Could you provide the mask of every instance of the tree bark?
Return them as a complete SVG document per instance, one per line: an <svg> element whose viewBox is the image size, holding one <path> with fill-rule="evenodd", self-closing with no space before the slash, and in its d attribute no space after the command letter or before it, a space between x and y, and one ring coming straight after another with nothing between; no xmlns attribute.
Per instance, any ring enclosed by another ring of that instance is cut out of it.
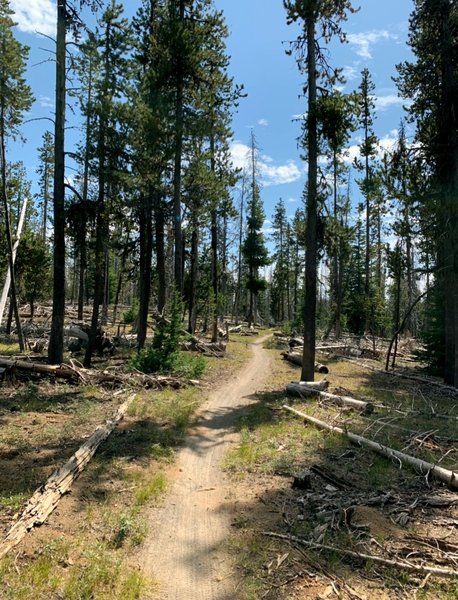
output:
<svg viewBox="0 0 458 600"><path fill-rule="evenodd" d="M183 245L182 226L181 203L181 178L184 119L184 85L183 62L184 58L180 54L177 58L175 100L175 138L174 161L173 190L173 215L174 237L174 267L175 283L178 293L181 295L183 291ZM179 0L179 19L182 25L184 23L185 9L185 0Z"/></svg>
<svg viewBox="0 0 458 600"><path fill-rule="evenodd" d="M317 167L318 150L317 121L315 110L317 97L315 41L315 18L312 9L306 18L307 52L308 96L307 139L308 173L307 197L306 210L306 253L305 276L304 327L304 342L303 361L301 379L305 381L314 381L316 327L317 263Z"/></svg>
<svg viewBox="0 0 458 600"><path fill-rule="evenodd" d="M139 283L139 309L137 339L137 344L139 349L144 348L147 334L147 327L149 304L151 288L152 246L152 190L149 190L146 196L142 195L139 213L140 219L140 270L139 274L140 278Z"/></svg>
<svg viewBox="0 0 458 600"><path fill-rule="evenodd" d="M53 204L54 226L53 301L51 332L48 350L48 361L52 364L60 364L63 360L63 332L65 309L65 287L66 283L65 272L65 162L64 149L65 127L66 89L66 24L67 16L66 0L58 0L57 5L56 71L55 120L54 151L55 155Z"/></svg>

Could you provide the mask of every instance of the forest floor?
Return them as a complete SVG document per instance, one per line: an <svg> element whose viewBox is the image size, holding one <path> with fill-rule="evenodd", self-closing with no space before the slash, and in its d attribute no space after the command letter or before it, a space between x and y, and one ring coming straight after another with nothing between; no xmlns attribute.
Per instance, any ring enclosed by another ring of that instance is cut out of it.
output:
<svg viewBox="0 0 458 600"><path fill-rule="evenodd" d="M280 408L291 401L284 392L286 383L299 378L299 369L282 360L273 341L264 345L234 336L225 359L209 359L208 372L199 388L139 392L125 419L99 451L45 525L33 531L0 563L0 598L18 600L63 599L67 600L150 599L279 600L341 598L350 599L457 598L458 578L440 578L346 555L347 549L389 559L458 570L458 494L395 463L354 446L335 434L323 433ZM36 381L0 385L0 530L3 535L31 493L81 445L83 439L114 413L130 391ZM336 358L322 359L330 368L331 391L373 401L377 409L369 417L313 401L293 403L296 409L448 468L458 468L458 396L418 382L392 378ZM310 469L308 489L293 488L294 477ZM289 539L268 538L264 532L286 535ZM310 547L300 545L292 535L307 541Z"/></svg>

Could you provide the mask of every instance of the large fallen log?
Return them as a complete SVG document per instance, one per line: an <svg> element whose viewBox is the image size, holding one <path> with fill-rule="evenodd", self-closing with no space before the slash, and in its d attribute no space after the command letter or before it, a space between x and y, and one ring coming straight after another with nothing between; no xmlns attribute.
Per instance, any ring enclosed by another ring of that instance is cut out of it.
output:
<svg viewBox="0 0 458 600"><path fill-rule="evenodd" d="M341 435L357 445L366 447L379 454L387 458L394 459L399 463L401 467L406 464L412 467L421 474L429 478L430 476L446 484L454 489L458 489L458 473L409 455L397 450L388 447L359 435L335 426L329 424L292 408L286 405L282 405L284 409L302 418L307 422L314 424L319 428L327 430Z"/></svg>
<svg viewBox="0 0 458 600"><path fill-rule="evenodd" d="M59 365L49 365L30 361L5 359L0 357L0 368L5 368L8 374L15 373L17 370L35 373L55 378L70 380L95 385L101 384L122 385L137 385L141 387L160 389L167 387L179 388L189 384L196 384L195 380L183 380L172 376L152 374L145 374L138 371L125 373L108 369L102 371L94 369L86 369L81 367L71 366L63 364Z"/></svg>
<svg viewBox="0 0 458 600"><path fill-rule="evenodd" d="M98 427L95 431L68 461L51 475L45 484L36 490L25 507L20 518L9 530L6 536L0 544L0 559L4 556L23 539L29 530L44 523L48 516L53 512L62 496L67 492L93 456L100 445L111 433L118 423L124 416L135 395L134 393L121 405L115 415L103 425Z"/></svg>
<svg viewBox="0 0 458 600"><path fill-rule="evenodd" d="M292 363L297 365L302 366L303 360L303 355L297 352L293 352L285 352L281 353L284 359ZM325 374L329 374L329 369L327 366L320 363L315 363L315 372Z"/></svg>
<svg viewBox="0 0 458 600"><path fill-rule="evenodd" d="M292 382L286 386L286 390L289 395L297 397L317 397L341 407L352 408L361 411L366 414L370 414L373 412L374 408L373 404L347 396L343 396L329 393L325 391L315 389L309 386L303 386L305 385Z"/></svg>

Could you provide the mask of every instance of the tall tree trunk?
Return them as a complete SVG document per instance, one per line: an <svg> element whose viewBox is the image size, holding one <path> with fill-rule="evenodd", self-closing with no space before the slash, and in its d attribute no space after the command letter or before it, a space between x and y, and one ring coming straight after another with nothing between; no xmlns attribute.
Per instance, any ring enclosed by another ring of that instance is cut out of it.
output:
<svg viewBox="0 0 458 600"><path fill-rule="evenodd" d="M315 23L312 9L306 19L307 48L308 102L307 138L308 174L306 214L306 253L305 276L304 327L304 339L303 362L301 376L301 381L314 381L316 325L317 279L317 209L318 205L317 198L317 169L318 147L317 124L315 107L317 98L315 41Z"/></svg>
<svg viewBox="0 0 458 600"><path fill-rule="evenodd" d="M105 247L104 263L104 267L103 278L104 278L103 285L103 299L101 321L101 325L107 325L108 321L108 315L109 293L109 251L108 247Z"/></svg>
<svg viewBox="0 0 458 600"><path fill-rule="evenodd" d="M112 320L112 324L116 323L117 317L118 307L122 290L123 280L124 271L127 258L129 252L130 230L127 228L125 244L121 256L121 260L119 268L118 279L115 295L114 302Z"/></svg>
<svg viewBox="0 0 458 600"><path fill-rule="evenodd" d="M243 175L242 184L240 206L239 236L238 253L237 281L236 286L236 291L235 295L234 304L235 324L238 325L240 312L241 287L242 273L242 254L243 232L243 223L244 215L243 217L244 206L245 186L246 182L245 175Z"/></svg>
<svg viewBox="0 0 458 600"><path fill-rule="evenodd" d="M197 292L199 272L198 271L198 255L199 235L197 219L194 216L191 237L191 253L190 276L189 305L188 307L189 311L188 322L188 331L192 334L194 334L196 330L197 316Z"/></svg>
<svg viewBox="0 0 458 600"><path fill-rule="evenodd" d="M157 192L154 197L155 239L156 265L158 282L157 301L157 308L160 313L163 312L166 302L167 289L166 268L165 230L165 219L163 202L161 194Z"/></svg>
<svg viewBox="0 0 458 600"><path fill-rule="evenodd" d="M140 234L140 255L139 306L138 326L137 335L137 345L139 349L144 348L147 334L147 325L151 287L152 247L152 190L150 189L146 195L141 197L139 230Z"/></svg>
<svg viewBox="0 0 458 600"><path fill-rule="evenodd" d="M228 244L227 240L228 234L228 221L227 210L224 210L223 221L222 235L221 252L221 280L220 293L222 301L222 318L226 317L229 313L228 302L227 281L228 277L227 270L227 256Z"/></svg>
<svg viewBox="0 0 458 600"><path fill-rule="evenodd" d="M66 81L66 0L58 0L57 5L56 71L55 119L54 152L55 153L53 203L54 229L53 300L53 305L51 329L48 351L48 363L53 364L59 364L63 362L63 333L65 309L65 170L64 149L65 127Z"/></svg>
<svg viewBox="0 0 458 600"><path fill-rule="evenodd" d="M78 225L79 229L78 233L79 239L78 243L79 251L79 274L78 297L78 320L83 322L84 316L84 303L85 283L87 264L86 236L87 220L87 215L83 209L81 217L81 221Z"/></svg>
<svg viewBox="0 0 458 600"><path fill-rule="evenodd" d="M44 243L46 243L47 237L47 232L48 210L48 196L49 192L48 185L48 179L49 175L48 173L49 165L47 160L45 158L44 171L43 175L44 179L44 185L43 196L44 194L43 203L43 211L42 234L42 238Z"/></svg>
<svg viewBox="0 0 458 600"><path fill-rule="evenodd" d="M214 306L213 311L212 334L211 341L215 343L218 341L218 318L219 300L218 277L218 223L216 206L211 211L211 264L212 286ZM216 166L215 155L215 140L213 134L210 139L210 154L211 152L210 164L211 172L215 173Z"/></svg>
<svg viewBox="0 0 458 600"><path fill-rule="evenodd" d="M85 126L85 147L84 152L83 175L82 200L83 200L82 213L80 217L81 221L79 224L79 252L80 256L79 273L78 300L78 318L81 322L83 319L84 299L87 263L86 237L87 231L87 216L89 177L91 123L92 113L92 78L93 70L92 57L90 57L89 67L87 99L86 98L87 112Z"/></svg>
<svg viewBox="0 0 458 600"><path fill-rule="evenodd" d="M441 12L442 28L440 39L441 43L442 81L442 104L440 128L442 149L440 180L443 186L443 197L441 211L444 220L443 253L444 267L443 271L445 326L445 358L444 379L447 384L458 385L458 231L458 153L457 118L458 104L457 100L458 90L458 79L454 70L451 26L451 6L448 0L442 0L440 7Z"/></svg>
<svg viewBox="0 0 458 600"><path fill-rule="evenodd" d="M218 307L219 303L218 290L218 239L217 214L216 209L211 210L211 272L212 284L213 300L214 304L213 309L212 333L211 342L218 342Z"/></svg>
<svg viewBox="0 0 458 600"><path fill-rule="evenodd" d="M178 293L182 295L183 287L183 246L181 204L181 175L184 121L184 84L183 63L184 57L178 56L176 73L175 126L174 172L173 181L173 212L174 234L174 248L175 254L174 263L175 283ZM179 0L179 19L183 24L185 13L185 0Z"/></svg>
<svg viewBox="0 0 458 600"><path fill-rule="evenodd" d="M96 228L95 253L94 259L95 263L94 290L91 324L89 338L85 354L84 363L84 367L90 367L91 365L93 351L98 331L100 305L102 300L104 277L103 278L104 270L105 241L108 234L108 228L106 225L106 209L104 196L105 192L105 166L103 161L101 164L99 176L99 187L97 207Z"/></svg>

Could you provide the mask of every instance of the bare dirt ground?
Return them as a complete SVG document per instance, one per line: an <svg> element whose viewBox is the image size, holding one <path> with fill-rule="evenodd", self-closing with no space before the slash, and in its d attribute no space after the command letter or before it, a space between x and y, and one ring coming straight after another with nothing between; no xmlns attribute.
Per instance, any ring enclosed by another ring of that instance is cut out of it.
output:
<svg viewBox="0 0 458 600"><path fill-rule="evenodd" d="M145 574L159 581L159 593L157 597L163 600L229 600L236 597L236 577L224 547L230 530L230 521L235 509L232 501L231 482L222 470L221 464L225 454L238 437L234 430L235 423L253 401L250 397L264 381L269 370L270 358L261 346L263 338L252 345L253 356L243 369L235 377L213 392L202 407L197 426L192 429L174 467L172 489L164 507L153 511L149 525L150 537L146 540L140 560Z"/></svg>

